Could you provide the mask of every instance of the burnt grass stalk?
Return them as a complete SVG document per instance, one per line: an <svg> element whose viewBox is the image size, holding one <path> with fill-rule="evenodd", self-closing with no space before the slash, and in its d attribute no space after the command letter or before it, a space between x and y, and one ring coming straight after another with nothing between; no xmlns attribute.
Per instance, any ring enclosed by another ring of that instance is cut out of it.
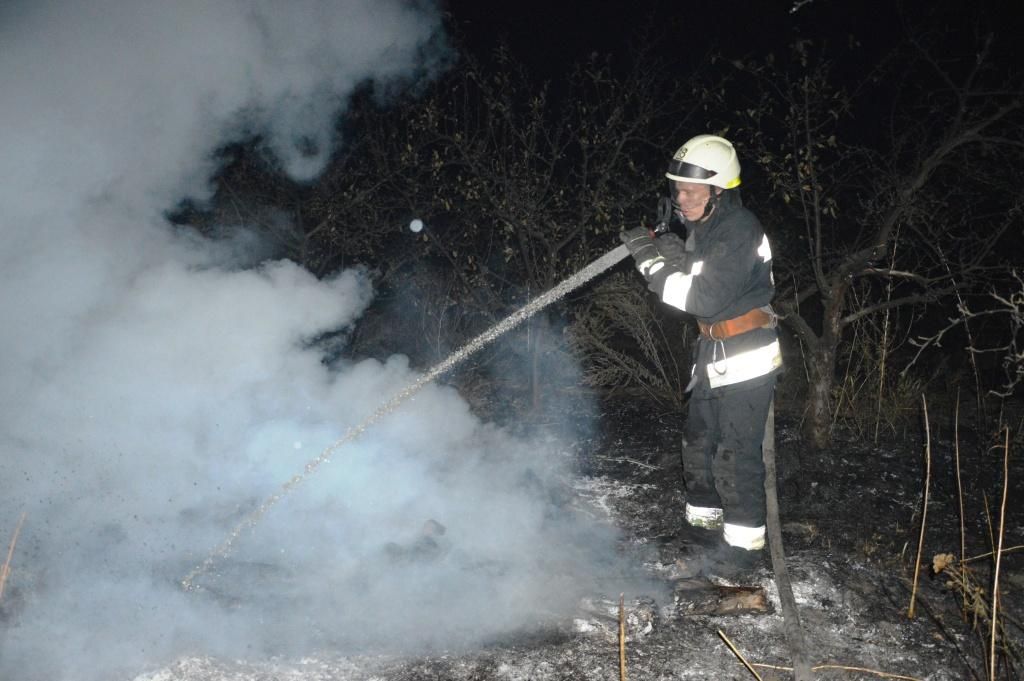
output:
<svg viewBox="0 0 1024 681"><path fill-rule="evenodd" d="M966 556L966 535L962 475L960 460L960 403L958 394L954 420L954 460L959 520L959 557L952 553L936 553L929 568L934 575L946 577L945 586L954 594L959 594L961 618L981 640L984 656L984 680L993 681L999 678L1016 678L1021 668L1021 649L1014 642L1010 629L1024 631L1020 622L1002 609L1000 583L1003 556L1009 553L1024 550L1024 546L1004 547L1006 526L1005 520L1010 482L1010 427L1000 423L1001 445L994 448L1002 450L1002 491L997 528L993 528L988 499L984 498L990 552L972 557ZM931 474L931 432L926 399L922 394L922 408L926 432L925 455L925 472L918 549L914 563L911 593L907 617L913 619L916 615L916 601L927 522L927 512ZM992 569L989 577L968 565L988 560Z"/></svg>

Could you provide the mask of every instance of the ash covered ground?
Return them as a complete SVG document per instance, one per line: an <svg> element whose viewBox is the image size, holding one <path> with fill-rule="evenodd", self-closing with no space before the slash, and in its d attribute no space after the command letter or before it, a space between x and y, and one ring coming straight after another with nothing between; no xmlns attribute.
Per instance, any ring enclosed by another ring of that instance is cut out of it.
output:
<svg viewBox="0 0 1024 681"><path fill-rule="evenodd" d="M780 414L777 427L779 486L788 563L812 665L833 665L816 671L815 679L984 679L988 618L970 614L964 622L962 592L951 588L949 576L932 573L934 555L959 552L959 516L952 433L933 422L931 488L915 618L907 619L924 487L924 443L904 439L880 444L840 435L829 451L813 452L803 444L794 421ZM605 407L594 437L576 442L559 454L573 459L576 476L563 479L561 490L551 490L570 510L615 524L621 530L620 551L662 586L625 597L629 679L754 679L718 635L724 633L765 680L791 678L782 617L771 573L762 570L750 585L764 588L768 611L724 613L709 588L679 579L675 560L687 550L678 539L683 495L679 485L678 453L681 419L674 415L653 415L619 404ZM219 659L186 656L163 668L140 673L134 681L218 681L374 679L404 681L423 679L619 679L617 586L609 582L607 591L582 599L573 612L537 613L537 625L469 648L454 640L413 656L400 650L341 651L327 647L298 658ZM995 523L1002 484L1002 451L961 432L960 450L968 557L989 551L985 499ZM1023 606L1024 554L1009 553L1002 562L1001 585L1009 657L1000 654L1001 678L1020 678L1021 629L1014 621ZM1021 543L1022 511L1011 485L1005 546ZM992 564L984 559L970 563L971 580L989 594ZM1020 465L1011 465L1011 480L1020 478Z"/></svg>

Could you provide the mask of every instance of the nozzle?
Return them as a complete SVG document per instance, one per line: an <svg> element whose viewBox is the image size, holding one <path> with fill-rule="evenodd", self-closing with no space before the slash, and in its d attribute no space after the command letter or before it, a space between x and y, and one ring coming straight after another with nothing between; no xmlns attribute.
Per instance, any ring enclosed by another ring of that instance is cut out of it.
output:
<svg viewBox="0 0 1024 681"><path fill-rule="evenodd" d="M673 207L671 199L667 196L663 196L658 200L657 215L657 223L652 231L658 234L669 232L673 211Z"/></svg>

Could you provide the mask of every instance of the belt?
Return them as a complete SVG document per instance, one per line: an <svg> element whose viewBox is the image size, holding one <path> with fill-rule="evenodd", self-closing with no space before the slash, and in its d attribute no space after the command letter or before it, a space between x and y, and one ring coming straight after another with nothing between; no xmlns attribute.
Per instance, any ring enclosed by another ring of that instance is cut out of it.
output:
<svg viewBox="0 0 1024 681"><path fill-rule="evenodd" d="M775 317L763 308L755 308L737 317L712 323L698 322L700 333L703 337L713 340L722 340L736 336L758 328L772 328L775 323Z"/></svg>

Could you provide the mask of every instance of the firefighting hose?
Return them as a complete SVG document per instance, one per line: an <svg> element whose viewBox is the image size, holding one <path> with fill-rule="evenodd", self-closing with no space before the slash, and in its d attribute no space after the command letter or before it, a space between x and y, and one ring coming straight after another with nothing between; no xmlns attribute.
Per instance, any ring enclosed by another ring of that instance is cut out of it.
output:
<svg viewBox="0 0 1024 681"><path fill-rule="evenodd" d="M762 456L765 468L766 526L772 567L783 614L783 628L793 662L794 681L811 681L812 677L810 665L807 660L806 647L802 626L786 564L779 517L779 508L777 492L775 450L775 412L774 399L770 403L762 445Z"/></svg>
<svg viewBox="0 0 1024 681"><path fill-rule="evenodd" d="M207 572L219 561L229 556L242 532L255 526L268 510L290 493L309 477L339 449L357 438L365 431L437 378L450 370L500 336L514 328L533 315L626 258L630 254L625 245L620 245L561 282L473 339L444 359L388 400L381 403L373 413L357 425L350 427L343 436L328 446L315 458L306 463L302 472L295 475L234 526L223 542L181 580L180 584L187 592L199 589L195 580Z"/></svg>

